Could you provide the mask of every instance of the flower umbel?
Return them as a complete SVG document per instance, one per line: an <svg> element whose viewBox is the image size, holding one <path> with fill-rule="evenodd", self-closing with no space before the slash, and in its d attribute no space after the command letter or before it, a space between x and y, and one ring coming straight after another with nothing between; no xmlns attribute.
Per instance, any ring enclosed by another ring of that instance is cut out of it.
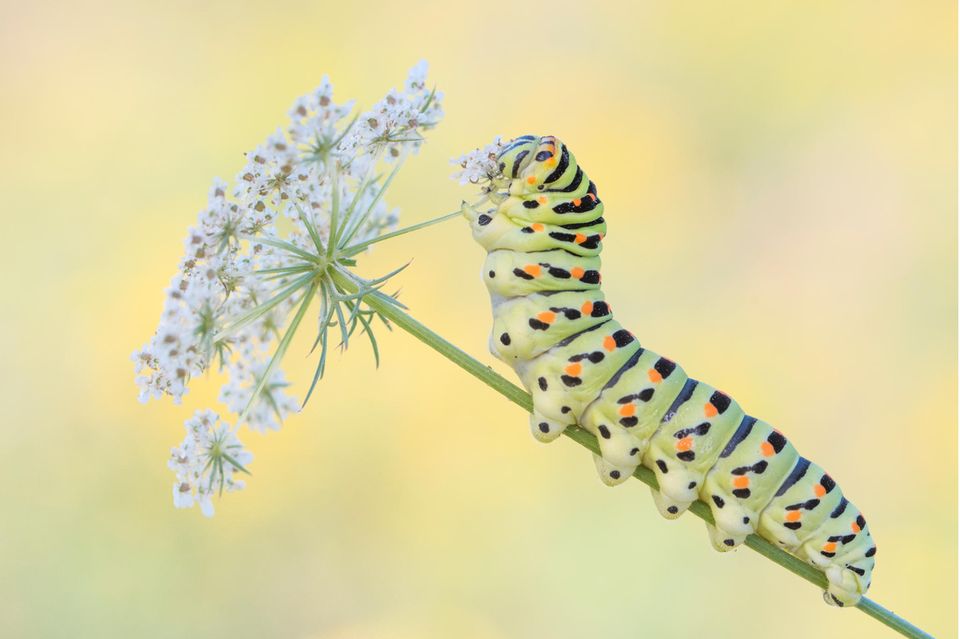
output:
<svg viewBox="0 0 960 639"><path fill-rule="evenodd" d="M369 281L351 272L358 255L375 243L450 217L446 216L393 232L398 216L384 201L385 193L408 154L417 152L426 132L442 119L441 94L427 87L425 62L413 68L402 90L392 90L370 110L350 118L354 102L336 103L327 77L313 93L297 98L289 112L290 124L277 130L246 156L246 163L231 185L215 179L196 224L189 229L178 268L167 291L157 332L132 356L141 401L168 396L180 404L194 377L216 368L228 377L220 392L220 401L238 415L234 428L244 425L261 432L279 429L283 419L303 404L287 393L289 385L279 365L295 334L316 300L318 364L302 403L310 397L326 366L330 345L345 348L358 329L366 335L379 359L373 324L376 314L363 301L364 296L383 287L401 268ZM231 476L246 463L228 451L237 439L224 424L198 443L176 449L171 466L178 474L174 504L185 507L199 502L205 514L212 514L211 493L241 487ZM198 442L199 423L219 419L209 410L187 421L187 429Z"/></svg>
<svg viewBox="0 0 960 639"><path fill-rule="evenodd" d="M213 410L199 410L185 424L187 434L180 446L172 449L168 467L177 474L173 489L174 505L178 508L189 508L198 503L203 514L209 517L214 514L212 494L243 489L245 483L233 476L238 472L248 472L245 467L254 457L246 450L226 423L221 423L218 415Z"/></svg>

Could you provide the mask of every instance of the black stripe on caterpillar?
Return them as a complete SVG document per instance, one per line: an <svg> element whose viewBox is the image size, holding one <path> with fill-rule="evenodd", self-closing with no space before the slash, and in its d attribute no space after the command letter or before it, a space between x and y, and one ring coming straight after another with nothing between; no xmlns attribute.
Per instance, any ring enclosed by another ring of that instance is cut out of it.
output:
<svg viewBox="0 0 960 639"><path fill-rule="evenodd" d="M491 295L494 319L490 343L492 353L512 366L534 398L530 431L543 442L555 440L568 425L578 424L597 436L602 454L593 456L602 481L611 486L622 483L642 464L655 472L660 488L652 491L654 502L663 517L677 518L699 498L710 506L716 524L707 526L711 543L719 551L734 549L754 532L822 570L829 581L824 600L833 605L854 606L869 587L876 548L864 518L821 467L800 456L781 433L763 421L747 415L735 400L710 385L690 379L680 366L644 347L614 319L600 287L600 249L607 228L597 190L566 146L555 137L522 136L507 144L498 155L503 191L490 198L498 206L485 212L464 206L475 239L488 251L482 277Z"/></svg>

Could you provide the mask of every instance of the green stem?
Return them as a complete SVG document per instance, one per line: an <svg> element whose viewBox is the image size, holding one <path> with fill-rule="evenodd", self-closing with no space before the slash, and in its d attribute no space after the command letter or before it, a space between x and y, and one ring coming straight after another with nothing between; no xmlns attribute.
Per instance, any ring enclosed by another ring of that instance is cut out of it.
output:
<svg viewBox="0 0 960 639"><path fill-rule="evenodd" d="M377 243L437 224L452 218L462 215L462 211L457 210L432 219L377 236L369 240L352 245L347 248L348 255L354 255L361 252L373 244Z"/></svg>
<svg viewBox="0 0 960 639"><path fill-rule="evenodd" d="M389 301L383 293L375 292L364 296L364 301L368 306L496 391L528 412L532 411L532 398L526 391L505 379L490 367L483 364L440 336ZM812 566L779 548L754 533L747 538L745 545L750 548L822 589L826 589L827 582L824 574ZM864 596L855 607L906 637L933 639L931 635ZM595 453L600 454L598 442L592 434L578 426L570 426L563 432L566 436ZM701 501L696 501L689 509L693 514L707 522L714 523L709 506ZM634 473L635 478L656 489L658 485L654 473L641 465ZM356 290L356 285L348 279L340 275L336 275L339 284L349 290Z"/></svg>

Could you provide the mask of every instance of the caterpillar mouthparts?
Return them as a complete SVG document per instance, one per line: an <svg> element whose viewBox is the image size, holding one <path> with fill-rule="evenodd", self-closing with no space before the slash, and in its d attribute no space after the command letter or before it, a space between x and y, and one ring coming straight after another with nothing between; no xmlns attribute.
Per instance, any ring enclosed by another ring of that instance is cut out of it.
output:
<svg viewBox="0 0 960 639"><path fill-rule="evenodd" d="M625 482L641 464L655 472L660 488L652 491L655 506L664 517L675 520L699 498L710 506L715 523L706 525L711 543L719 551L733 550L754 532L823 571L829 583L823 598L831 605L854 606L869 587L877 549L863 516L822 468L800 456L787 439L769 424L746 414L735 400L710 385L691 379L678 364L641 346L635 336L616 321L601 289L600 257L606 224L595 184L587 177L566 145L555 137L525 135L508 142L497 156L499 169L509 188L493 209L482 211L463 205L475 239L488 253L481 273L492 300L494 323L490 338L491 353L512 366L534 399L530 427L535 438L546 443L559 437L567 426L577 424L596 435L602 453L593 457L602 482L611 486Z"/></svg>

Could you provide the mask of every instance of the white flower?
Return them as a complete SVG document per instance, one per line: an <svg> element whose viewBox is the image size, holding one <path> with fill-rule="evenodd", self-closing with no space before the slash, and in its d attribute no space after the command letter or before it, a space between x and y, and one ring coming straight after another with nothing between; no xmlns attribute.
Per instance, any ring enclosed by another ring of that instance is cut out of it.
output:
<svg viewBox="0 0 960 639"><path fill-rule="evenodd" d="M178 508L189 508L198 503L203 514L208 517L215 514L211 496L224 491L230 492L242 489L245 485L243 481L235 477L236 473L244 471L253 458L252 454L246 450L227 424L219 421L219 416L211 410L200 410L184 423L187 434L181 445L172 449L168 466L176 475L173 490L174 505Z"/></svg>
<svg viewBox="0 0 960 639"><path fill-rule="evenodd" d="M406 87L406 91L411 92L423 91L426 87L426 78L429 66L426 60L422 60L409 70Z"/></svg>
<svg viewBox="0 0 960 639"><path fill-rule="evenodd" d="M314 151L320 151L325 147L329 150L330 146L337 138L340 132L338 126L342 120L348 116L355 106L353 100L338 106L333 99L333 88L328 77L324 76L319 87L313 92L297 99L289 111L291 122L288 132L293 143Z"/></svg>
<svg viewBox="0 0 960 639"><path fill-rule="evenodd" d="M454 173L451 177L463 185L470 183L479 184L495 179L501 175L497 159L498 155L505 145L499 136L489 144L451 160L451 163L459 166L460 170Z"/></svg>
<svg viewBox="0 0 960 639"><path fill-rule="evenodd" d="M349 137L342 146L349 149L366 149L373 152L386 151L387 159L400 157L405 149L415 153L423 141L422 132L434 127L443 116L441 92L427 90L425 79L428 64L423 60L410 71L403 93L392 89L384 99L359 117Z"/></svg>

